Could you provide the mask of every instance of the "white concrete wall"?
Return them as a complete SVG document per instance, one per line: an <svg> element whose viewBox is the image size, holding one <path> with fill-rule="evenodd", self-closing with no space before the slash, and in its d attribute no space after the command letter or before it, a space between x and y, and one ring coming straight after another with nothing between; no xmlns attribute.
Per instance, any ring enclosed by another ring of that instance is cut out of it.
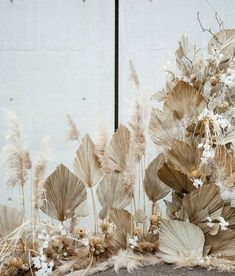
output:
<svg viewBox="0 0 235 276"><path fill-rule="evenodd" d="M113 130L114 72L114 0L47 0L14 0L12 4L9 0L0 0L0 106L9 109L16 111L24 126L26 136L33 158L40 144L41 139L46 135L51 135L52 146L55 150L48 170L49 174L60 161L71 168L76 144L64 142L67 127L66 118L66 113L70 113L77 123L82 133L90 132L94 135L97 113L101 114L111 135ZM205 49L210 35L202 32L197 21L196 14L199 10L203 24L216 30L217 24L214 15L216 9L225 23L225 27L231 28L235 26L235 0L120 0L120 120L126 122L129 115L130 102L133 97L133 93L129 79L129 60L133 61L138 73L142 88L147 97L162 87L164 83L164 73L163 66L174 53L180 36L184 33L201 48ZM0 171L1 186L0 202L7 202L6 194L11 193L6 187L4 180L4 170L1 166ZM0 146L4 145L5 117L0 111Z"/></svg>

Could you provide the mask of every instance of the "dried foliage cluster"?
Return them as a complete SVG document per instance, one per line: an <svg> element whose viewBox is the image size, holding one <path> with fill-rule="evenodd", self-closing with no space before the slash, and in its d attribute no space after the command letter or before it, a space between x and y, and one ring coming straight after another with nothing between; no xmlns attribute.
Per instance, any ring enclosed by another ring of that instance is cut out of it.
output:
<svg viewBox="0 0 235 276"><path fill-rule="evenodd" d="M131 270L138 266L166 262L188 267L200 266L204 268L235 271L235 207L232 207L235 199L235 163L233 142L235 138L234 102L235 98L235 67L234 60L235 30L222 30L211 38L208 49L208 56L204 58L201 51L183 36L176 51L176 63L166 67L167 77L165 89L153 95L153 99L163 101L163 110L155 109L149 114L134 66L130 63L131 74L136 96L128 126L120 125L110 140L102 125L99 131L98 139L94 142L88 134L80 140L80 134L72 118L68 116L69 128L67 140L78 142L79 146L74 157L74 165L73 172L61 163L46 179L48 141L44 140L36 162L31 162L29 153L25 145L23 131L15 115L10 114L9 130L6 136L6 144L1 155L7 169L8 185L19 186L21 193L21 211L0 204L0 263L1 275L86 275L113 266L117 270L121 267L126 267ZM24 197L24 187L29 175L30 170L32 178L31 218L26 216ZM91 198L91 207L93 218L93 230L84 229L79 226L79 220L88 214L87 193ZM146 150L148 134L161 153L147 165ZM158 203L167 196L166 214L164 217ZM41 211L51 219L42 218Z"/></svg>

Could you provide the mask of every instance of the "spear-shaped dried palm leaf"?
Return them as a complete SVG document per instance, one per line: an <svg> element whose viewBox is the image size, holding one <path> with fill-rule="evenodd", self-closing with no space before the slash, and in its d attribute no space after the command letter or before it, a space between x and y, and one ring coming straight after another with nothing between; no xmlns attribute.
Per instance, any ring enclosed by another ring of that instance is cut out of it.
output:
<svg viewBox="0 0 235 276"><path fill-rule="evenodd" d="M210 247L209 255L217 255L221 257L235 256L235 231L231 230L232 229L228 229L224 231L219 231L217 235L207 235L206 238L205 245Z"/></svg>
<svg viewBox="0 0 235 276"><path fill-rule="evenodd" d="M99 201L103 208L101 211L101 219L103 219L108 216L111 209L113 208L117 208L121 209L126 207L131 201L132 197L132 193L129 193L126 189L126 187L123 175L119 173L115 173L110 175L104 176L104 177L101 181L97 189L97 196Z"/></svg>
<svg viewBox="0 0 235 276"><path fill-rule="evenodd" d="M182 135L182 131L176 123L176 121L168 114L156 108L157 109L152 109L149 127L150 135L153 142L157 145L164 146L167 148L171 148L174 139L181 139Z"/></svg>
<svg viewBox="0 0 235 276"><path fill-rule="evenodd" d="M122 172L126 167L127 156L129 152L130 148L130 132L128 128L122 125L120 125L114 134L108 146L108 153L114 166L117 171Z"/></svg>
<svg viewBox="0 0 235 276"><path fill-rule="evenodd" d="M11 233L22 224L23 220L23 213L19 212L17 209L9 207L5 205L0 205L0 238L4 238L5 237L9 234Z"/></svg>
<svg viewBox="0 0 235 276"><path fill-rule="evenodd" d="M191 192L184 197L182 203L183 208L187 211L189 217L189 221L200 226L200 227L205 233L208 232L207 219L208 216L213 217L220 217L224 203L220 196L219 191L217 186L212 184L204 184L202 187Z"/></svg>
<svg viewBox="0 0 235 276"><path fill-rule="evenodd" d="M187 83L183 81L179 81L165 101L164 104L164 110L166 113L170 113L174 114L176 112L178 118L182 119L184 117L191 119L194 117L199 115L202 110L205 106L206 103L203 97L197 90Z"/></svg>
<svg viewBox="0 0 235 276"><path fill-rule="evenodd" d="M56 169L46 180L44 184L44 188L45 192L43 203L41 210L51 217L60 221L64 221L69 218L71 218L74 214L75 210L79 205L85 201L87 197L85 187L81 180L76 176L67 168L61 164Z"/></svg>
<svg viewBox="0 0 235 276"><path fill-rule="evenodd" d="M110 217L114 224L115 224L116 228L113 234L113 246L117 249L121 249L119 248L126 249L128 245L127 242L128 235L131 234L132 227L132 223L133 219L131 214L126 210L120 209L112 209L111 214L110 212Z"/></svg>
<svg viewBox="0 0 235 276"><path fill-rule="evenodd" d="M158 170L158 176L160 179L162 181L167 185L173 189L175 191L179 193L188 193L193 190L195 189L192 182L189 177L185 174L178 170L176 170L171 167L166 164L168 163L164 163L162 167Z"/></svg>
<svg viewBox="0 0 235 276"><path fill-rule="evenodd" d="M95 146L89 135L85 135L79 148L76 153L76 157L74 161L74 167L75 173L79 178L86 186L90 188L94 185L97 184L101 177L101 174L98 160L96 155L95 154Z"/></svg>
<svg viewBox="0 0 235 276"><path fill-rule="evenodd" d="M173 165L174 168L181 171L189 176L194 178L194 174L195 172L198 168L201 161L200 157L201 155L200 151L196 148L189 144L181 141L175 140L173 144L171 150L167 151L165 155L168 162Z"/></svg>
<svg viewBox="0 0 235 276"><path fill-rule="evenodd" d="M149 199L153 202L155 202L163 198L169 193L171 189L160 180L158 176L158 171L159 169L162 165L164 161L164 156L165 155L161 154L151 162L146 170L144 181L144 187L147 195Z"/></svg>
<svg viewBox="0 0 235 276"><path fill-rule="evenodd" d="M186 259L190 259L201 258L203 254L203 249L205 238L203 233L200 228L190 223L183 222L175 220L167 220L163 219L161 224L159 237L160 243L160 252L164 253L163 258L166 262L173 263L177 263L185 260Z"/></svg>

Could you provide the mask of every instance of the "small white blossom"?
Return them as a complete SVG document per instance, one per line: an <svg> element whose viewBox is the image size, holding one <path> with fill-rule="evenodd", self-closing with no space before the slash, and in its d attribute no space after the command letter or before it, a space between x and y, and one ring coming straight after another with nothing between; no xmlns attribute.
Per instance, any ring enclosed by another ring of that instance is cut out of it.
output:
<svg viewBox="0 0 235 276"><path fill-rule="evenodd" d="M203 164L207 164L209 160L213 158L215 154L215 152L213 148L208 143L202 144L202 143L198 145L198 148L203 148L203 150L201 160Z"/></svg>
<svg viewBox="0 0 235 276"><path fill-rule="evenodd" d="M231 89L235 87L235 70L229 68L226 73L221 75L220 80L222 82L229 88Z"/></svg>
<svg viewBox="0 0 235 276"><path fill-rule="evenodd" d="M203 183L201 180L202 179L193 179L193 186L195 186L197 188L202 187Z"/></svg>
<svg viewBox="0 0 235 276"><path fill-rule="evenodd" d="M208 223L207 221L207 225L210 227L213 227L214 226L214 222L213 224L212 221L211 217L208 216L207 219Z"/></svg>
<svg viewBox="0 0 235 276"><path fill-rule="evenodd" d="M129 238L128 243L129 241L130 248L134 249L137 245L138 243L138 236L133 236L133 238Z"/></svg>
<svg viewBox="0 0 235 276"><path fill-rule="evenodd" d="M84 246L88 246L89 244L89 239L88 238L85 238L81 239L81 241Z"/></svg>
<svg viewBox="0 0 235 276"><path fill-rule="evenodd" d="M228 229L226 228L230 225L229 224L227 221L226 222L224 218L220 216L218 219L220 221L219 224L221 226L221 230L224 231Z"/></svg>

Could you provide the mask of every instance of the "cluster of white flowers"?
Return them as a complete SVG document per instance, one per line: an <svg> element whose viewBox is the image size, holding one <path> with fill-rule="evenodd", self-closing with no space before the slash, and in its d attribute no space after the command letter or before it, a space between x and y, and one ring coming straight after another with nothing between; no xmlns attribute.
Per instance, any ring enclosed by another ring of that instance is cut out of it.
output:
<svg viewBox="0 0 235 276"><path fill-rule="evenodd" d="M220 78L220 81L224 83L227 87L231 89L235 87L235 70L230 68L229 68L226 73L222 74Z"/></svg>
<svg viewBox="0 0 235 276"><path fill-rule="evenodd" d="M224 231L228 229L226 228L230 225L229 224L227 221L226 222L224 218L220 216L218 219L219 219L219 225L221 226L221 230Z"/></svg>
<svg viewBox="0 0 235 276"><path fill-rule="evenodd" d="M36 276L46 276L51 274L54 265L53 261L48 262L47 259L47 258L44 254L44 248L45 250L48 246L49 235L48 235L46 231L43 230L38 236L38 238L41 242L41 245L39 251L39 255L35 257L32 258L34 266L38 269L35 273Z"/></svg>
<svg viewBox="0 0 235 276"><path fill-rule="evenodd" d="M130 248L134 249L137 245L138 243L138 236L133 236L132 238L128 238L130 239L128 240Z"/></svg>
<svg viewBox="0 0 235 276"><path fill-rule="evenodd" d="M221 227L221 231L224 231L228 229L229 223L227 221L226 222L224 218L220 216L218 219L220 227ZM211 217L208 216L207 219L207 224L209 227L213 227L215 224L214 222L213 224Z"/></svg>
<svg viewBox="0 0 235 276"><path fill-rule="evenodd" d="M214 150L208 142L204 143L206 144L200 143L198 146L198 148L202 148L203 150L201 160L203 164L207 164L209 160L213 158L215 154L215 151Z"/></svg>
<svg viewBox="0 0 235 276"><path fill-rule="evenodd" d="M207 118L211 121L212 121L214 126L217 127L221 127L223 129L230 127L230 122L223 116L221 114L217 114L212 111L214 110L210 110L206 108L199 114L198 119L200 121L205 120L203 119Z"/></svg>
<svg viewBox="0 0 235 276"><path fill-rule="evenodd" d="M193 186L195 186L197 188L202 187L203 183L201 179L193 179Z"/></svg>

